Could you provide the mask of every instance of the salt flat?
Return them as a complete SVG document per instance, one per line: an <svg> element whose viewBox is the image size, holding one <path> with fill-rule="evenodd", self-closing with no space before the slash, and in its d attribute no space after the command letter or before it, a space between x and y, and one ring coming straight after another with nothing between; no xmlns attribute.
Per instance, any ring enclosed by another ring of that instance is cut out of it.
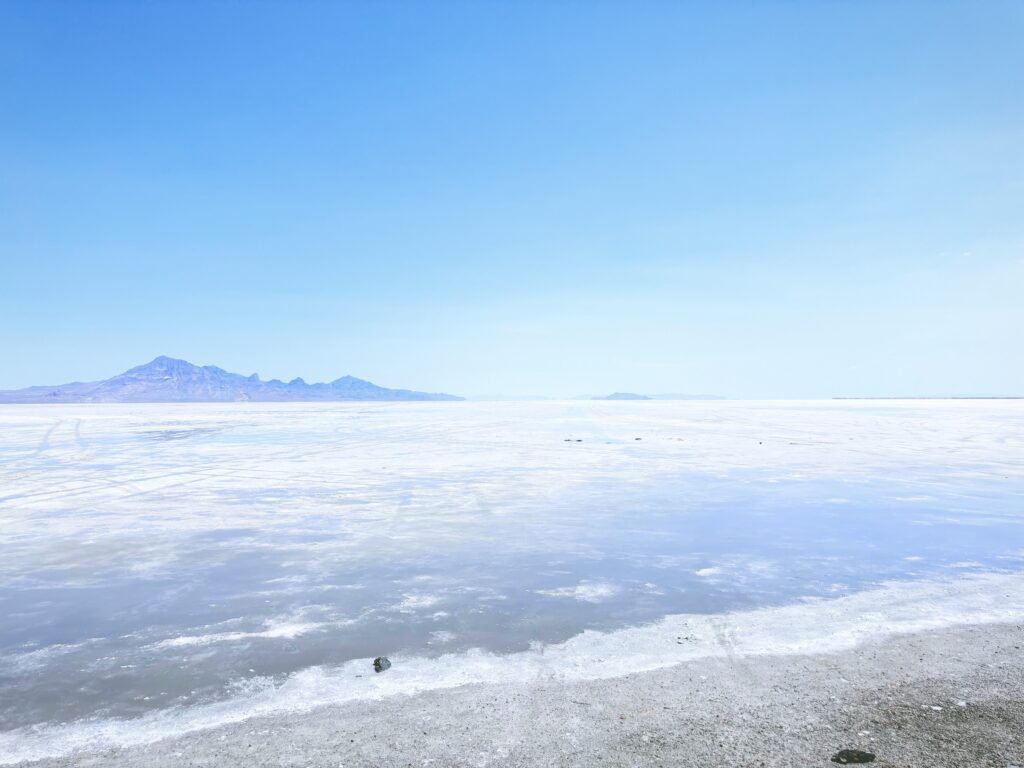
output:
<svg viewBox="0 0 1024 768"><path fill-rule="evenodd" d="M267 715L472 683L600 680L720 656L841 652L888 636L965 624L1004 624L1024 619L1024 403L1015 401L648 402L614 402L0 406L0 628L0 760L7 763L117 745L141 745L173 734ZM384 652L396 663L386 674L374 675L367 660Z"/></svg>

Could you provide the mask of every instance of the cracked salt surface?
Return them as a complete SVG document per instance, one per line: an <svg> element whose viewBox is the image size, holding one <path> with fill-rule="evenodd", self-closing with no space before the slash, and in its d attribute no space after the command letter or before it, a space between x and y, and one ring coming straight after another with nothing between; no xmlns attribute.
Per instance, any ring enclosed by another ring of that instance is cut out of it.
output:
<svg viewBox="0 0 1024 768"><path fill-rule="evenodd" d="M865 639L835 627L852 616L870 617L871 633L1020 616L1018 572L1024 567L1022 403L930 402L876 403L459 403L0 407L0 612L9 618L0 628L0 757L61 753L77 744L143 743L163 733L298 707L472 681L557 676L609 676L721 651L723 636L734 653L786 652ZM385 653L397 663L385 676L361 677L367 659ZM160 431L175 431L175 439L153 440Z"/></svg>

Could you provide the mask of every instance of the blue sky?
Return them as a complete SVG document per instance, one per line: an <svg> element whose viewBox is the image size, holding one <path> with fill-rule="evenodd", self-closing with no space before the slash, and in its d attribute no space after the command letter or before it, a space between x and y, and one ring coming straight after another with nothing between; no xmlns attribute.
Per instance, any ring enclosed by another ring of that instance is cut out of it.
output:
<svg viewBox="0 0 1024 768"><path fill-rule="evenodd" d="M1024 3L895 2L618 3L32 2L0 4L0 387L103 378L162 353L266 377L325 380L349 373L386 385L468 394L713 393L733 397L825 397L839 395L1024 393Z"/></svg>

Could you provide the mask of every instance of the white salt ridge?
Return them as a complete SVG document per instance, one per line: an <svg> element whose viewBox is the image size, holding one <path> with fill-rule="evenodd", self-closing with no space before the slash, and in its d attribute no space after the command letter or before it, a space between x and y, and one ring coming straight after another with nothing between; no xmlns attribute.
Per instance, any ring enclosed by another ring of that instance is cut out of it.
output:
<svg viewBox="0 0 1024 768"><path fill-rule="evenodd" d="M707 567L705 568L699 569L694 572L696 576L703 577L707 577L717 575L722 572L722 567Z"/></svg>
<svg viewBox="0 0 1024 768"><path fill-rule="evenodd" d="M573 587L567 587L543 590L536 590L537 594L553 597L569 597L583 602L596 603L606 600L620 593L620 586L607 582L584 581Z"/></svg>
<svg viewBox="0 0 1024 768"><path fill-rule="evenodd" d="M264 678L248 681L244 694L230 700L190 707L161 710L136 719L84 720L61 726L23 728L0 735L0 765L63 756L76 752L134 746L262 716L301 712L324 706L478 683L519 683L539 680L568 681L603 679L662 668L701 658L838 652L892 635L934 630L956 625L1024 621L1024 573L981 574L954 580L895 582L842 598L720 615L673 615L651 624L606 633L587 631L563 643L504 656L478 651L432 658L392 656L393 666L385 675L367 675L369 660L356 660L337 667L313 667L291 675L279 686Z"/></svg>
<svg viewBox="0 0 1024 768"><path fill-rule="evenodd" d="M0 669L12 674L25 674L43 668L54 658L71 653L88 645L91 641L84 641L79 643L55 644L32 650L9 654L0 656Z"/></svg>
<svg viewBox="0 0 1024 768"><path fill-rule="evenodd" d="M244 632L239 631L198 635L187 635L172 638L155 643L151 647L155 649L160 649L207 645L224 642L233 642L252 639L292 639L332 625L328 623L305 623L297 622L273 625L262 631Z"/></svg>
<svg viewBox="0 0 1024 768"><path fill-rule="evenodd" d="M436 605L440 602L441 598L435 595L409 594L403 596L403 600L394 607L394 610L404 613L411 613L423 609L432 607Z"/></svg>

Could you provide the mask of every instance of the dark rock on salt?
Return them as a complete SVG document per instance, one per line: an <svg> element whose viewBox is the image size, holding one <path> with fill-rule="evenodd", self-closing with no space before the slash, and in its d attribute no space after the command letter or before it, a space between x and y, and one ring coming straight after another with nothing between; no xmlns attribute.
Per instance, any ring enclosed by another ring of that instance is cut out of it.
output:
<svg viewBox="0 0 1024 768"><path fill-rule="evenodd" d="M832 762L843 764L856 764L873 762L875 759L875 754L858 750L853 750L845 749L839 751L831 758Z"/></svg>
<svg viewBox="0 0 1024 768"><path fill-rule="evenodd" d="M385 657L378 657L373 660L373 665L375 672L379 673L385 671L391 667L391 663L389 659Z"/></svg>

